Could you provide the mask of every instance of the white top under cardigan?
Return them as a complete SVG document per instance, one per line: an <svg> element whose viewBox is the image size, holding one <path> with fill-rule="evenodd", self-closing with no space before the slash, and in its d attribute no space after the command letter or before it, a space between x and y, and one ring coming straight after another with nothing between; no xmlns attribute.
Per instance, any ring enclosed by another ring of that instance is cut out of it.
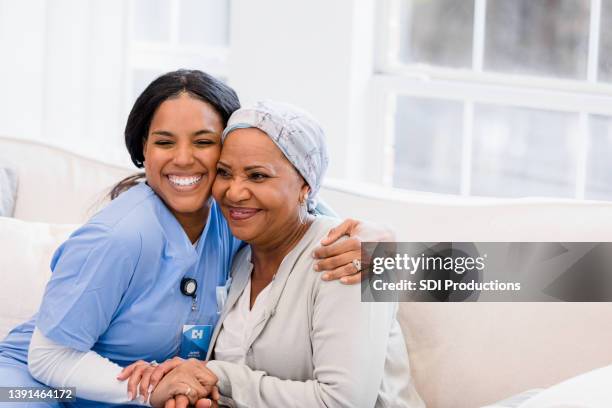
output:
<svg viewBox="0 0 612 408"><path fill-rule="evenodd" d="M240 364L245 364L245 358L248 348L248 340L257 323L262 317L265 310L266 299L272 283L268 284L258 295L252 308L250 306L251 278L235 306L227 316L224 322L223 328L218 338L215 349L215 358L224 361Z"/></svg>
<svg viewBox="0 0 612 408"><path fill-rule="evenodd" d="M361 285L344 285L337 281L325 282L313 269L314 260L311 254L330 228L338 224L336 219L318 216L303 238L283 260L267 294L263 312L249 328L243 327L242 332L247 341L241 347L243 364L219 360L209 361L207 365L219 378L218 386L222 394L228 397L227 404L239 407L368 407L420 408L424 406L413 385L404 339L396 318L397 303L361 303ZM240 313L240 299L246 295L251 273L250 248L246 247L236 255L232 269L233 280L225 307L213 335L209 352L220 340L222 349L228 337L224 334L226 322L232 326L241 319L234 316ZM241 336L231 333L229 339Z"/></svg>

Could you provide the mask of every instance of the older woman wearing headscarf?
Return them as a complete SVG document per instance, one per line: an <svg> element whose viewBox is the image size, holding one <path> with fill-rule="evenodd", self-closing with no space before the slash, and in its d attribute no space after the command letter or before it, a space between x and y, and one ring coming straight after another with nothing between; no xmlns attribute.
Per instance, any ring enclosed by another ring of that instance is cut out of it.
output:
<svg viewBox="0 0 612 408"><path fill-rule="evenodd" d="M211 361L168 362L158 368L157 374L173 368L156 387L151 399L152 405L185 405L211 393L214 399L221 393L220 404L243 407L423 407L412 382L407 352L396 317L396 303L361 303L359 285L346 286L335 282L325 282L308 272L313 266L312 252L330 228L340 223L337 219L314 215L313 211L328 161L323 131L317 122L304 112L289 105L265 101L233 113L223 134L223 147L213 192L234 235L249 244L235 258L232 269L233 283L211 342L215 346Z"/></svg>

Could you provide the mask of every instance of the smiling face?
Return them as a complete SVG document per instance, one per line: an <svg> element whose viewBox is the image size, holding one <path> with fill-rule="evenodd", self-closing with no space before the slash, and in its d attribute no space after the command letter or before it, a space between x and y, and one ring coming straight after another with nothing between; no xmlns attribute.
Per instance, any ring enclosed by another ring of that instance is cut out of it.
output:
<svg viewBox="0 0 612 408"><path fill-rule="evenodd" d="M300 207L299 203L309 188L297 171L270 138L259 129L247 128L232 131L226 138L218 165L216 181L213 187L213 195L220 205L223 213L228 222L233 234L238 238L250 244L267 245L280 239L300 224Z"/></svg>
<svg viewBox="0 0 612 408"><path fill-rule="evenodd" d="M156 110L150 125L147 139L143 148L145 170L148 184L159 196L182 224L190 217L205 223L206 202L210 196L211 189L216 173L216 166L220 153L220 138L223 128L222 118L210 105L183 92L176 98L167 99Z"/></svg>

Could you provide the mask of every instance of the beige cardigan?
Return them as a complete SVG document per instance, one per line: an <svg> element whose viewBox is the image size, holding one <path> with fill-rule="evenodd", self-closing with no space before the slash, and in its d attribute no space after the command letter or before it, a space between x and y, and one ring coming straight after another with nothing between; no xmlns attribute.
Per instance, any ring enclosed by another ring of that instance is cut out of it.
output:
<svg viewBox="0 0 612 408"><path fill-rule="evenodd" d="M229 398L223 402L236 407L376 407L411 408L424 406L413 385L406 349L401 331L395 316L397 307L396 303L361 303L361 285L343 285L337 281L325 282L313 269L314 258L310 255L330 228L338 224L336 219L318 216L300 242L284 259L271 285L262 319L255 325L245 359L247 365L211 360L207 366L218 376L220 392ZM233 280L226 304L214 332L209 350L213 348L225 318L245 288L251 273L250 248L246 247L235 257L232 272Z"/></svg>

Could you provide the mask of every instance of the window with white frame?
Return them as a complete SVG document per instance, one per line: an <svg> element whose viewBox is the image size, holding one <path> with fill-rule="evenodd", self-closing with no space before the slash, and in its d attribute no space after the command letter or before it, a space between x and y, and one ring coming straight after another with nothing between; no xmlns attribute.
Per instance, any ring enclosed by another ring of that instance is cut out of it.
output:
<svg viewBox="0 0 612 408"><path fill-rule="evenodd" d="M199 69L222 79L227 77L227 57L229 45L229 0L131 0L128 16L126 68L127 106L131 106L134 100L154 78L166 72L182 68Z"/></svg>
<svg viewBox="0 0 612 408"><path fill-rule="evenodd" d="M542 196L587 199L612 199L612 0L384 0L380 18L377 69L374 85L384 102L379 121L387 135L383 153L387 164L381 175L382 182L389 186L414 190L466 195L506 197Z"/></svg>

